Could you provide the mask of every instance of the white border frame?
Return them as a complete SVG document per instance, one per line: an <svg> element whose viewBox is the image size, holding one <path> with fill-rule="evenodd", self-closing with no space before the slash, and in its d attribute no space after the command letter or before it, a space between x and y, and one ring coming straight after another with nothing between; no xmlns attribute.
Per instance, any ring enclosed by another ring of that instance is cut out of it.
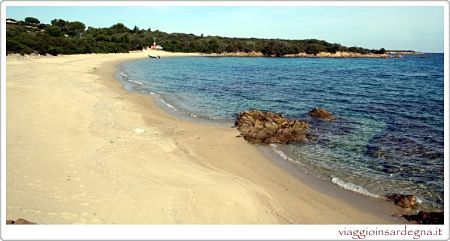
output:
<svg viewBox="0 0 450 241"><path fill-rule="evenodd" d="M69 1L62 2L44 1L2 1L1 6L1 155L1 220L0 229L1 238L7 240L109 240L214 240L323 240L327 239L336 240L343 240L352 239L352 236L339 236L338 231L345 229L384 229L389 230L406 229L432 230L439 227L443 230L443 235L439 237L433 236L421 236L421 240L449 240L449 235L449 124L449 5L448 1L418 1L414 2L388 1L379 2L371 1L364 2L342 1L299 2L293 1L282 1L276 2L254 1L231 2L227 1L205 1L167 2L163 1L147 2L131 1L127 2L95 1L91 2ZM445 225L293 225L22 225L6 225L6 88L6 10L7 6L441 6L444 10L444 138L444 170L444 201ZM366 236L366 240L410 240L413 236Z"/></svg>

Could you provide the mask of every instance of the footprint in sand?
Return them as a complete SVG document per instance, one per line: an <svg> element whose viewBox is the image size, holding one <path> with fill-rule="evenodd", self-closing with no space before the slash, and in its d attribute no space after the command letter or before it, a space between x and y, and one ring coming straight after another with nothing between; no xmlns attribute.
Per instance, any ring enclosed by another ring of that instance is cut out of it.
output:
<svg viewBox="0 0 450 241"><path fill-rule="evenodd" d="M201 137L197 135L195 135L188 138L191 140L197 140L201 139Z"/></svg>

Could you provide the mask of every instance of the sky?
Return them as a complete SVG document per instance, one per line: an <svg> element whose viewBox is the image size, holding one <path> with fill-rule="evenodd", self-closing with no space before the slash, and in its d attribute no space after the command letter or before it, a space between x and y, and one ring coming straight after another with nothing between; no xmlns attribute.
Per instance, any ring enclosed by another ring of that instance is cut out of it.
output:
<svg viewBox="0 0 450 241"><path fill-rule="evenodd" d="M120 22L131 28L137 26L142 29L158 30L170 33L174 32L224 36L229 37L246 37L292 39L319 39L348 46L356 46L374 49L381 48L403 50L413 50L425 52L443 52L444 46L444 7L346 7L266 6L236 6L220 7L206 6L136 7L127 6L109 7L102 6L98 7L15 7L9 6L6 10L6 17L21 20L29 16L38 18L42 23L49 23L54 19L62 19L72 21L80 21L91 27L107 27Z"/></svg>

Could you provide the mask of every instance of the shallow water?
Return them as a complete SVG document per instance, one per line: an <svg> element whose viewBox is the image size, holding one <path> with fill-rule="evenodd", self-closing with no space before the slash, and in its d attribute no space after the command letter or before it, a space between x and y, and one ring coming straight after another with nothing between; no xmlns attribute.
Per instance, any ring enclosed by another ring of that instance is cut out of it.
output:
<svg viewBox="0 0 450 241"><path fill-rule="evenodd" d="M426 206L443 207L444 145L444 99L443 54L408 55L400 59L371 59L367 58L351 59L316 58L187 57L140 60L126 63L122 66L118 77L123 83L126 89L143 93L156 93L169 108L183 115L224 123L233 123L237 113L251 109L258 109L280 112L290 117L305 119L313 124L311 134L317 137L307 144L273 145L274 150L289 161L294 162L315 176L332 182L339 186L371 196L382 196L389 193L415 193ZM332 111L338 120L331 122L315 121L307 116L307 111L318 106Z"/></svg>

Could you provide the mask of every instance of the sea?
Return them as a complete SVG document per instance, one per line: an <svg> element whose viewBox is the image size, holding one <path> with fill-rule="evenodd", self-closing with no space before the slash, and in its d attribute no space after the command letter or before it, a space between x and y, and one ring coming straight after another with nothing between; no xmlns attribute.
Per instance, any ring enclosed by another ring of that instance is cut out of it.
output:
<svg viewBox="0 0 450 241"><path fill-rule="evenodd" d="M159 102L172 112L187 118L227 125L233 125L239 112L255 109L277 112L291 118L302 119L311 123L310 140L306 143L281 144L268 146L277 155L313 176L333 183L340 187L373 197L382 197L390 193L415 194L423 206L434 209L443 209L444 194L444 54L405 55L401 58L282 58L248 57L184 57L138 60L125 63L120 67L117 76L127 90L155 96ZM312 119L307 113L314 107L326 108L337 118L331 122Z"/></svg>

